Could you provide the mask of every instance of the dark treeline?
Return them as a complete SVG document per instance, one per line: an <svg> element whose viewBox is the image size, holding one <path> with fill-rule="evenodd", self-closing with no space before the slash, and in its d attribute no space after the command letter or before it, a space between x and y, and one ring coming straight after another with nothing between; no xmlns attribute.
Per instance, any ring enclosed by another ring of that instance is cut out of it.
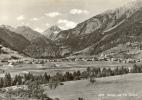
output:
<svg viewBox="0 0 142 100"><path fill-rule="evenodd" d="M138 65L134 64L132 70L131 68L130 73L142 73L142 65Z"/></svg>
<svg viewBox="0 0 142 100"><path fill-rule="evenodd" d="M5 76L6 77L0 78L0 88L5 87L13 86L18 85L27 85L31 82L36 81L40 83L41 84L48 84L57 83L57 84L61 82L77 80L84 79L88 79L104 77L120 75L131 73L142 73L142 66L140 66L134 65L132 69L130 71L128 68L124 67L117 67L113 69L109 68L102 68L102 69L98 67L99 68L92 68L88 67L85 71L81 72L78 70L79 71L74 71L72 74L72 72L60 73L57 72L56 75L52 76L48 75L46 72L42 75L33 75L33 74L29 72L30 73L26 73L23 75L16 75L16 76L12 78L10 74L11 73L6 73Z"/></svg>

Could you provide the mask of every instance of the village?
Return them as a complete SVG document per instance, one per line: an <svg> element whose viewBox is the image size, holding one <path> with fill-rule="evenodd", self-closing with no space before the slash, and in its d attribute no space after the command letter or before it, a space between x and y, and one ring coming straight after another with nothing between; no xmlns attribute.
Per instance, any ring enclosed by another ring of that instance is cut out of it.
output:
<svg viewBox="0 0 142 100"><path fill-rule="evenodd" d="M128 58L128 59L117 58L111 57L108 55L102 54L104 55L102 55L98 57L70 57L58 59L41 59L27 58L28 57L24 58L19 58L13 57L9 59L4 59L0 61L0 64L7 64L9 66L21 64L46 64L48 62L96 62L94 61L99 62L109 62L124 63L133 63L133 64L135 63L142 62L142 59L132 59Z"/></svg>

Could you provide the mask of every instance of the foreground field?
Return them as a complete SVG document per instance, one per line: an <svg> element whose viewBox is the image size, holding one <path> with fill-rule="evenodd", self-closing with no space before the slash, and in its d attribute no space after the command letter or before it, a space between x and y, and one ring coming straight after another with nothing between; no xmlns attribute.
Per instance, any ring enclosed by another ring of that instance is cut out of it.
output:
<svg viewBox="0 0 142 100"><path fill-rule="evenodd" d="M61 99L59 100L78 100L79 97L82 97L86 99L84 100L142 100L142 74L129 74L127 75L117 76L102 78L96 79L97 82L94 84L89 83L89 80L73 81L69 82L65 82L64 85L58 87L54 90L50 90L47 86L46 89L47 89L46 91L49 96L54 98L57 97Z"/></svg>

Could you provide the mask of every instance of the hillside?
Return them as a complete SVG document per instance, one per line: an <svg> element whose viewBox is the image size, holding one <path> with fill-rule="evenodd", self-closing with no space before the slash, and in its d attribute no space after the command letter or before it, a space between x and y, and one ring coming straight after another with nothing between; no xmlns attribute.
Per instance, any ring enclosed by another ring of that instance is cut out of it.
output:
<svg viewBox="0 0 142 100"><path fill-rule="evenodd" d="M1 45L0 46L0 63L1 65L1 61L5 61L8 62L8 60L16 60L25 58L27 57L22 54L23 53L19 53L16 51L12 50L9 48L5 47Z"/></svg>
<svg viewBox="0 0 142 100"><path fill-rule="evenodd" d="M1 44L14 50L16 50L20 52L24 51L22 50L26 48L26 46L30 45L30 43L27 39L20 35L14 32L12 32L9 30L5 28L1 28L0 26L0 44Z"/></svg>

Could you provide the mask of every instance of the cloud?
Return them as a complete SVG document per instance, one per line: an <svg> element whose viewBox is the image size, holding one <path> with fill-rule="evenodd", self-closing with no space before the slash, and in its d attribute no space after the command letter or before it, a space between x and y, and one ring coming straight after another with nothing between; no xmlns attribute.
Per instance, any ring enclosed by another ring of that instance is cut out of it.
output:
<svg viewBox="0 0 142 100"><path fill-rule="evenodd" d="M70 14L88 14L89 12L90 11L78 9L71 9L70 12Z"/></svg>
<svg viewBox="0 0 142 100"><path fill-rule="evenodd" d="M56 17L62 14L58 12L51 12L49 13L44 14L49 17Z"/></svg>
<svg viewBox="0 0 142 100"><path fill-rule="evenodd" d="M22 16L18 16L17 19L19 21L25 20L25 19L24 15L20 15Z"/></svg>
<svg viewBox="0 0 142 100"><path fill-rule="evenodd" d="M33 29L36 31L41 33L42 32L44 31L42 29L37 27L38 28Z"/></svg>
<svg viewBox="0 0 142 100"><path fill-rule="evenodd" d="M30 20L34 21L38 21L40 19L35 17Z"/></svg>
<svg viewBox="0 0 142 100"><path fill-rule="evenodd" d="M76 22L75 24L75 22L64 19L59 19L57 23L60 24L60 28L65 29L63 30L68 29L74 28L77 24Z"/></svg>

